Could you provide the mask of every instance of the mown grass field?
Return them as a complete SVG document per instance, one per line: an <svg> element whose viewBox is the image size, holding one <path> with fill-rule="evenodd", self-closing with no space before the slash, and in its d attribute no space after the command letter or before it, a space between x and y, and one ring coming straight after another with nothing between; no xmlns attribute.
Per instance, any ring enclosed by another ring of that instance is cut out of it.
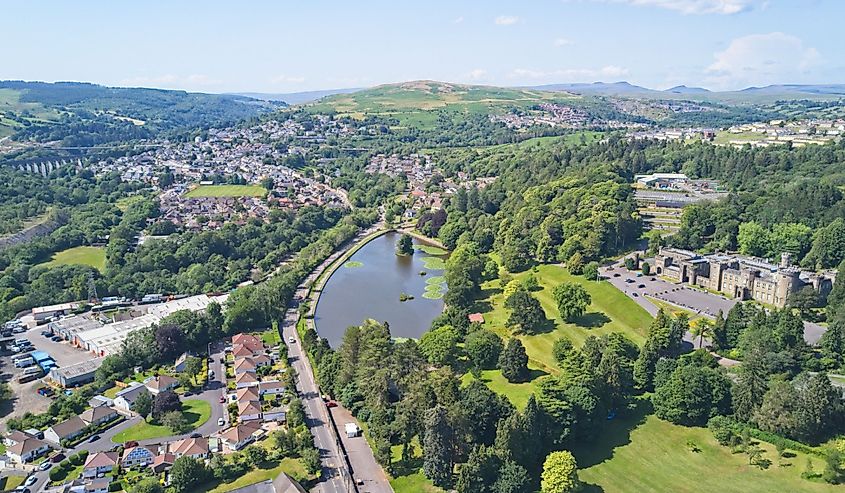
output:
<svg viewBox="0 0 845 493"><path fill-rule="evenodd" d="M156 425L143 421L117 434L112 438L112 442L117 443L122 443L133 440L136 441L168 436L172 435L171 431L168 427L160 425ZM196 399L183 400L183 412L187 418L192 430L207 422L211 415L211 408L208 402Z"/></svg>
<svg viewBox="0 0 845 493"><path fill-rule="evenodd" d="M267 189L257 185L200 185L186 193L186 197L192 198L209 197L263 197L267 195Z"/></svg>
<svg viewBox="0 0 845 493"><path fill-rule="evenodd" d="M95 268L101 271L105 270L105 249L100 247L82 246L78 246L55 253L50 261L40 264L47 267L52 267L60 265L70 265L74 264L87 265Z"/></svg>
<svg viewBox="0 0 845 493"><path fill-rule="evenodd" d="M529 398L537 389L537 385L540 377L547 375L544 371L533 368L529 365L529 369L531 372L530 380L525 382L512 383L503 377L500 370L486 370L482 371L480 380L486 384L486 386L498 394L505 395L517 409L523 409L527 403ZM463 375L461 380L464 385L475 379L469 372Z"/></svg>
<svg viewBox="0 0 845 493"><path fill-rule="evenodd" d="M629 416L602 424L600 434L594 439L573 450L578 463L580 479L587 484L585 492L623 493L644 492L712 493L827 492L840 491L841 487L801 479L801 472L805 469L808 456L801 453L780 461L774 447L766 442L759 445L765 450L764 457L772 462L766 470L749 465L745 453L732 454L729 448L719 445L706 428L677 426L650 414L650 406L646 399L640 399L638 411ZM819 472L825 467L821 458L811 457L815 471ZM694 452L688 443L695 445L699 450Z"/></svg>
<svg viewBox="0 0 845 493"><path fill-rule="evenodd" d="M554 373L557 367L552 356L552 346L557 339L564 335L570 338L578 346L590 335L598 336L611 332L620 332L640 345L644 340L652 318L648 313L623 293L605 281L588 281L582 276L574 276L558 265L542 265L534 272L541 289L533 293L539 300L550 322L539 334L518 336L524 344L530 360L535 368ZM585 314L573 324L561 320L552 295L553 287L564 282L575 282L584 286L593 299ZM505 325L510 312L504 308L504 300L498 279L483 285L487 298L479 303L478 307L485 317L485 327L505 338L510 337L512 331ZM532 271L515 274L514 279L525 279Z"/></svg>

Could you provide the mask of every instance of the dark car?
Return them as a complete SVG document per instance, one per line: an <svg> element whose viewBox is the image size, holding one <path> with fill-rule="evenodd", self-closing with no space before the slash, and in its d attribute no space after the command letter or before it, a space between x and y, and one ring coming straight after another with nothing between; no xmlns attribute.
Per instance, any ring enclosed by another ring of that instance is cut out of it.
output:
<svg viewBox="0 0 845 493"><path fill-rule="evenodd" d="M625 278L625 283L632 283L634 282L633 279L627 278L626 280Z"/></svg>
<svg viewBox="0 0 845 493"><path fill-rule="evenodd" d="M640 284L636 287L639 288L645 288L645 285L644 284Z"/></svg>
<svg viewBox="0 0 845 493"><path fill-rule="evenodd" d="M92 435L88 440L88 443L92 443L97 441L101 438L100 435L94 434L96 435Z"/></svg>
<svg viewBox="0 0 845 493"><path fill-rule="evenodd" d="M201 438L202 436L202 434L196 432L189 435L190 438Z"/></svg>
<svg viewBox="0 0 845 493"><path fill-rule="evenodd" d="M614 272L613 277L617 278L621 276L619 273L615 273Z"/></svg>
<svg viewBox="0 0 845 493"><path fill-rule="evenodd" d="M50 461L54 463L58 463L65 459L67 457L62 453L58 453L52 457L51 456Z"/></svg>
<svg viewBox="0 0 845 493"><path fill-rule="evenodd" d="M41 335L46 337L50 337L53 335L51 331L47 330L45 330L40 332Z"/></svg>
<svg viewBox="0 0 845 493"><path fill-rule="evenodd" d="M638 297L639 295L635 292L633 292L632 295L634 297Z"/></svg>
<svg viewBox="0 0 845 493"><path fill-rule="evenodd" d="M57 336L53 336L49 339L54 342L60 342L63 340L62 337L55 335Z"/></svg>

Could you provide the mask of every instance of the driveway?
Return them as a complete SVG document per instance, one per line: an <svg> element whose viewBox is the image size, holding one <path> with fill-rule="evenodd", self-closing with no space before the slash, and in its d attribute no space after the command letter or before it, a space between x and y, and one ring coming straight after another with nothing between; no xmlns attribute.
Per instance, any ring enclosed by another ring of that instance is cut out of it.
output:
<svg viewBox="0 0 845 493"><path fill-rule="evenodd" d="M347 454L352 467L353 478L360 479L363 483L362 490L372 493L392 493L393 491L388 479L380 465L376 461L369 445L363 435L351 439L343 432L346 423L354 423L358 425L357 421L350 412L341 406L331 408L330 412L336 424L343 447Z"/></svg>

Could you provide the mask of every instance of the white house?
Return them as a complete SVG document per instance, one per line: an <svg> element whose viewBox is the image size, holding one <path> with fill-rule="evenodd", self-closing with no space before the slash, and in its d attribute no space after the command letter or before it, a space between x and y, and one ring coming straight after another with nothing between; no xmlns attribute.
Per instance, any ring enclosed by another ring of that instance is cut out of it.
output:
<svg viewBox="0 0 845 493"><path fill-rule="evenodd" d="M220 437L225 447L231 451L236 451L241 449L255 440L254 434L259 429L257 425L252 423L246 423L234 426L220 433Z"/></svg>
<svg viewBox="0 0 845 493"><path fill-rule="evenodd" d="M118 392L115 397L114 402L114 406L125 411L131 411L138 396L143 393L147 393L150 391L142 384L134 381L130 386Z"/></svg>
<svg viewBox="0 0 845 493"><path fill-rule="evenodd" d="M259 395L274 395L281 394L285 392L285 388L283 383L279 381L263 381L259 383Z"/></svg>
<svg viewBox="0 0 845 493"><path fill-rule="evenodd" d="M150 448L142 446L134 446L136 447L131 447L124 450L121 460L121 466L124 468L128 468L136 466L146 466L152 463L156 454L157 453Z"/></svg>
<svg viewBox="0 0 845 493"><path fill-rule="evenodd" d="M94 478L112 471L118 465L119 459L119 454L116 452L99 452L88 456L83 468L83 478Z"/></svg>
<svg viewBox="0 0 845 493"><path fill-rule="evenodd" d="M60 444L62 440L71 440L81 435L86 427L88 425L78 416L74 416L64 421L56 424L48 428L44 433L45 439L57 444Z"/></svg>
<svg viewBox="0 0 845 493"><path fill-rule="evenodd" d="M6 454L12 462L22 464L36 459L50 450L50 445L41 440L21 432L17 431L9 435L4 441L7 446Z"/></svg>
<svg viewBox="0 0 845 493"><path fill-rule="evenodd" d="M254 401L250 401L246 402L238 402L238 413L240 421L243 422L255 420L260 420L262 416L262 412L260 404Z"/></svg>
<svg viewBox="0 0 845 493"><path fill-rule="evenodd" d="M79 416L86 425L99 425L115 419L119 414L112 408L105 406L97 406L83 411Z"/></svg>

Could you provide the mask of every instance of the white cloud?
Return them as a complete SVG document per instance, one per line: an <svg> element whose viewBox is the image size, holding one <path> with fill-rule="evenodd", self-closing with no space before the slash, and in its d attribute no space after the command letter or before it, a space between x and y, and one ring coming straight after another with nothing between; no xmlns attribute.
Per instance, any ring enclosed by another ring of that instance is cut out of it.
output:
<svg viewBox="0 0 845 493"><path fill-rule="evenodd" d="M462 16L460 16L456 18L452 21L455 24L459 24L463 22L464 21L464 17Z"/></svg>
<svg viewBox="0 0 845 493"><path fill-rule="evenodd" d="M488 74L487 70L481 69L475 69L466 74L466 79L473 81L477 81L485 78Z"/></svg>
<svg viewBox="0 0 845 493"><path fill-rule="evenodd" d="M812 76L812 69L819 65L822 57L816 49L805 45L800 38L779 31L766 34L755 34L733 39L726 49L714 54L714 62L706 68L708 83L719 88L737 88L750 85L765 85L775 83L806 82Z"/></svg>
<svg viewBox="0 0 845 493"><path fill-rule="evenodd" d="M272 78L270 83L277 84L299 84L304 82L306 78L299 76L279 75Z"/></svg>
<svg viewBox="0 0 845 493"><path fill-rule="evenodd" d="M598 79L618 78L627 75L629 72L627 68L612 65L608 65L597 69L587 68L570 68L547 71L536 70L521 68L514 69L508 75L511 79L532 80L543 80L559 82L573 82L594 81Z"/></svg>
<svg viewBox="0 0 845 493"><path fill-rule="evenodd" d="M740 13L759 7L764 9L768 1L764 0L610 0L619 3L625 3L637 6L650 6L672 10L680 12L684 14L723 14L727 15Z"/></svg>
<svg viewBox="0 0 845 493"><path fill-rule="evenodd" d="M565 38L560 37L562 38L556 38L553 43L555 47L559 47L568 46L574 44L572 40Z"/></svg>
<svg viewBox="0 0 845 493"><path fill-rule="evenodd" d="M501 15L496 17L494 21L496 25L511 25L515 24L520 21L520 18L516 16Z"/></svg>

